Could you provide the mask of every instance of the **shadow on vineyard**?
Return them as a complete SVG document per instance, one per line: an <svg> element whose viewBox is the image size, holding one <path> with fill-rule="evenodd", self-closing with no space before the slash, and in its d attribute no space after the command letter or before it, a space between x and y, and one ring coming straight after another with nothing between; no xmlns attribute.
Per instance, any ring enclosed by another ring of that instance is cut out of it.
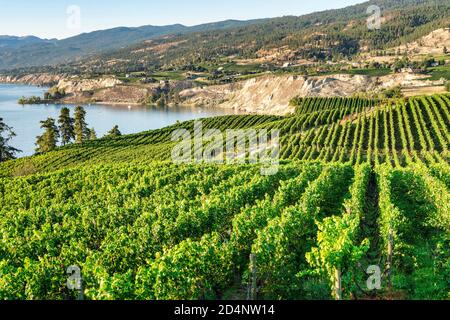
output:
<svg viewBox="0 0 450 320"><path fill-rule="evenodd" d="M194 121L186 122L158 130L71 145L44 154L0 163L0 299L77 299L81 293L85 299L289 299L448 299L449 260L450 192L449 146L450 140L450 95L379 101L359 98L295 98L296 112L286 117L251 115L227 116L203 119L204 129L263 129L280 131L280 170L273 176L260 175L260 165L172 164L170 155L175 144L170 138L175 129L185 129L194 135ZM82 285L75 291L67 286L68 266L78 266Z"/></svg>

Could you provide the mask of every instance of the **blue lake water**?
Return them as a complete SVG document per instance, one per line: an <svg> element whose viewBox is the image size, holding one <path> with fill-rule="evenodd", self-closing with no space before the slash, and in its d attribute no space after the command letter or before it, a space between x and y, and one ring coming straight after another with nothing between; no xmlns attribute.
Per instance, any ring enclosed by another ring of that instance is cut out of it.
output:
<svg viewBox="0 0 450 320"><path fill-rule="evenodd" d="M164 108L140 106L123 106L101 105L89 105L85 107L87 114L86 118L89 128L95 128L98 137L105 135L114 125L118 125L120 130L124 134L130 134L163 127L174 124L178 121L184 121L213 116L229 114L234 114L232 110L192 107L171 107ZM21 106L17 102L21 96L42 96L46 89L33 86L21 85L0 84L0 118L3 118L5 123L10 126L17 135L11 142L11 145L23 151L18 157L28 156L34 153L36 137L41 134L40 121L51 117L57 121L61 108L66 106L70 109L73 117L74 105L58 105L54 104L44 105L29 105Z"/></svg>

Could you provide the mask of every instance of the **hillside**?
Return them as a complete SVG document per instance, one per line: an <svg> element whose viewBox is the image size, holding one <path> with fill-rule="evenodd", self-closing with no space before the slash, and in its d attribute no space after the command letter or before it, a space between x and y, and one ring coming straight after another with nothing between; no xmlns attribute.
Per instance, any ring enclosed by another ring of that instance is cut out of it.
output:
<svg viewBox="0 0 450 320"><path fill-rule="evenodd" d="M0 246L0 298L29 299L62 299L74 297L65 287L66 274L63 266L77 264L82 270L86 299L245 299L250 281L248 270L257 269L257 297L263 299L330 299L332 290L331 275L312 257L329 251L343 258L333 266L342 270L342 297L346 299L446 299L448 295L448 249L450 189L450 95L436 95L395 101L336 98L299 98L292 102L296 107L295 113L285 117L251 115L218 117L203 120L203 129L280 129L281 160L278 172L268 176L260 175L260 165L174 164L170 162L173 146L171 135L174 129L193 130L194 122L180 123L168 128L110 139L102 139L69 146L42 155L5 162L0 167L0 228L2 235ZM365 282L364 268L375 263L384 271L382 290L371 292L361 289ZM256 265L249 261L250 253L256 256Z"/></svg>
<svg viewBox="0 0 450 320"><path fill-rule="evenodd" d="M32 88L28 94L45 94L41 97L20 97L22 88L6 90L4 110L27 122L11 122L11 118L0 116L0 300L254 300L449 300L450 268L450 55L446 49L450 33L450 0L373 0L353 6L304 15L247 21L227 21L190 27L180 25L103 30L63 40L48 40L0 36L0 65L9 69L0 73L0 82L21 83L50 86L48 91ZM36 141L36 155L15 159L13 129L30 124L31 114L40 122L42 135L17 133L20 138ZM236 114L174 123L184 114L168 114L172 106L193 105L187 119L194 119L199 108L218 107L241 111ZM367 6L374 4L382 8L381 30L367 30ZM175 124L155 130L124 135L120 132L136 132L138 124L147 129L155 119ZM92 118L98 103L124 104L124 110L101 110ZM120 123L99 140L96 131L100 134L119 118ZM133 104L158 107L157 112L140 106L137 114Z"/></svg>
<svg viewBox="0 0 450 320"><path fill-rule="evenodd" d="M43 66L61 64L85 58L92 55L110 51L136 44L143 41L172 34L183 34L194 32L225 29L257 23L260 20L246 21L227 20L227 21L205 24L189 27L180 24L164 26L144 26L135 28L121 27L105 30L96 31L82 34L62 40L45 40L34 37L26 37L22 38L7 36L0 36L0 70L5 69L24 68L35 66Z"/></svg>
<svg viewBox="0 0 450 320"><path fill-rule="evenodd" d="M160 70L182 70L199 71L212 68L224 61L235 61L239 64L262 64L258 69L267 70L266 64L284 65L287 61L294 65L324 61L338 61L345 58L350 58L367 51L385 49L415 40L441 27L446 27L450 21L447 13L450 9L450 1L417 0L393 1L373 0L362 4L336 10L331 10L298 17L291 16L266 20L256 24L223 30L193 33L186 35L175 35L159 38L80 62L73 66L76 70L86 73L109 73ZM380 5L384 19L380 30L368 31L366 10L369 5Z"/></svg>
<svg viewBox="0 0 450 320"><path fill-rule="evenodd" d="M435 88L435 93L445 92L442 79L430 81L426 75L410 74L391 74L377 77L366 75L338 73L333 75L315 76L289 75L263 75L251 79L230 84L188 88L181 90L179 94L181 104L208 107L217 107L259 114L278 114L285 115L292 112L294 108L289 102L296 97L345 97L361 95L370 96L381 95L383 91L396 86L402 86L405 92L410 88L412 95L418 95L419 90L429 90L430 87Z"/></svg>
<svg viewBox="0 0 450 320"><path fill-rule="evenodd" d="M41 44L39 45L51 43L56 40L53 40L41 39L37 37L31 36L20 37L12 36L0 36L0 49L4 50L5 49L17 49L23 47L23 46Z"/></svg>
<svg viewBox="0 0 450 320"><path fill-rule="evenodd" d="M372 0L356 5L341 9L314 13L298 17L293 16L249 21L227 21L190 27L178 25L160 27L148 26L137 28L119 28L89 33L47 44L25 45L16 50L8 49L0 49L0 69L26 69L10 71L14 73L27 72L28 67L61 64L56 70L69 70L73 73L107 73L145 71L153 69L188 68L198 68L200 63L215 63L222 58L256 59L274 55L274 51L282 51L278 63L305 59L319 61L351 57L368 49L382 49L414 40L434 30L448 25L449 0ZM377 5L382 9L384 19L381 30L371 31L366 28L367 8L371 5ZM68 68L66 64L75 60L79 61ZM86 55L101 54L85 60Z"/></svg>
<svg viewBox="0 0 450 320"><path fill-rule="evenodd" d="M386 163L401 167L418 160L428 163L449 161L449 135L450 121L449 116L450 98L448 94L429 97L415 97L395 102L381 103L374 100L354 98L301 98L292 101L297 111L292 115L281 116L257 115L227 116L203 119L204 129L213 128L220 130L254 128L279 129L281 138L281 159L290 160L312 160L350 162L357 165L366 162L373 164ZM0 174L5 176L44 172L72 166L133 161L138 163L156 160L170 160L172 149L176 143L171 141L171 133L177 129L186 129L193 131L193 121L161 129L112 139L88 141L82 145L71 145L47 154L24 158L0 164Z"/></svg>
<svg viewBox="0 0 450 320"><path fill-rule="evenodd" d="M450 29L438 29L425 36L420 38L417 40L407 44L393 49L395 50L399 50L402 52L407 52L408 54L413 56L418 55L438 55L443 53L444 49L450 47Z"/></svg>

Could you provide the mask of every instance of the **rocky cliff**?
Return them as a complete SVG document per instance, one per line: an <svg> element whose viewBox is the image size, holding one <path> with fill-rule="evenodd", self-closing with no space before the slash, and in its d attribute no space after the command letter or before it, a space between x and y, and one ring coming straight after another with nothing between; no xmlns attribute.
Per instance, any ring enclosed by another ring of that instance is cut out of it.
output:
<svg viewBox="0 0 450 320"><path fill-rule="evenodd" d="M117 85L110 87L98 89L90 89L82 91L73 91L73 88L69 88L70 93L66 97L61 100L65 103L76 104L94 103L113 104L126 104L130 105L135 104L143 104L153 91L153 89L148 87L128 86L127 85L117 84Z"/></svg>
<svg viewBox="0 0 450 320"><path fill-rule="evenodd" d="M39 73L37 74L31 74L14 76L12 75L0 75L0 83L26 84L40 86L52 86L56 84L60 81L66 78L66 75L62 74Z"/></svg>
<svg viewBox="0 0 450 320"><path fill-rule="evenodd" d="M66 94L70 94L78 92L91 91L102 89L112 88L122 83L121 81L113 77L103 77L96 79L79 79L75 78L63 79L60 80L57 85L58 89L64 90Z"/></svg>
<svg viewBox="0 0 450 320"><path fill-rule="evenodd" d="M286 114L292 112L293 108L289 104L290 100L297 96L303 97L308 96L350 96L359 93L377 92L398 85L408 87L414 87L442 85L442 81L429 81L422 79L426 76L407 74L397 74L380 77L374 77L359 75L354 75L336 74L338 75L315 77L291 76L281 76L269 75L239 83L183 90L180 95L185 104L192 105L213 106L238 110L245 112L268 114Z"/></svg>
<svg viewBox="0 0 450 320"><path fill-rule="evenodd" d="M293 108L289 104L290 100L297 96L351 96L358 93L377 92L398 85L406 88L443 85L443 81L428 81L424 75L417 75L406 73L400 73L381 77L376 77L340 74L327 76L309 77L290 75L281 76L267 75L241 82L231 84L199 87L193 87L193 82L183 81L174 81L169 83L139 84L124 84L119 80L113 77L105 77L94 79L67 78L44 74L19 77L0 78L0 81L15 83L26 83L43 85L58 80L57 87L64 90L67 95L61 102L68 103L142 104L157 91L178 91L181 104L204 107L217 107L237 110L243 112L263 114L286 114L292 112Z"/></svg>

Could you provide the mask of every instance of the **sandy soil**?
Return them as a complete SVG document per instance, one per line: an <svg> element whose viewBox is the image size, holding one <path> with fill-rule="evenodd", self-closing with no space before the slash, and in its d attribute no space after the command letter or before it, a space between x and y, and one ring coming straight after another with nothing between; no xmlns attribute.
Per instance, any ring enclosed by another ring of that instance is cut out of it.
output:
<svg viewBox="0 0 450 320"><path fill-rule="evenodd" d="M394 48L397 52L398 48L401 52L407 51L409 55L429 55L427 54L436 55L442 55L445 47L450 49L450 29L438 29L425 36L418 40L411 43Z"/></svg>
<svg viewBox="0 0 450 320"><path fill-rule="evenodd" d="M425 95L438 94L446 92L445 87L443 86L427 86L425 87L413 87L402 89L403 94L407 97L421 95Z"/></svg>

